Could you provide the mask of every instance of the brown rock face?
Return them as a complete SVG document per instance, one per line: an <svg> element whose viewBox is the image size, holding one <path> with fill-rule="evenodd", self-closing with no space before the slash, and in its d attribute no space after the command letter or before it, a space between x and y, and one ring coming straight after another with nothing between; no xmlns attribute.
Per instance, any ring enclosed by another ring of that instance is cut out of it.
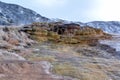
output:
<svg viewBox="0 0 120 80"><path fill-rule="evenodd" d="M16 39L12 38L8 40L8 44L9 43L13 45L18 45L19 43L20 42Z"/></svg>
<svg viewBox="0 0 120 80"><path fill-rule="evenodd" d="M112 36L108 35L101 30L99 29L93 28L88 26L82 27L77 24L73 23L68 24L58 23L34 23L30 25L23 28L22 31L27 32L29 35L30 33L30 36L31 38L36 40L39 41L51 41L59 43L72 44L76 44L80 43L81 44L94 44L98 43L99 38L100 39L104 39L109 38Z"/></svg>

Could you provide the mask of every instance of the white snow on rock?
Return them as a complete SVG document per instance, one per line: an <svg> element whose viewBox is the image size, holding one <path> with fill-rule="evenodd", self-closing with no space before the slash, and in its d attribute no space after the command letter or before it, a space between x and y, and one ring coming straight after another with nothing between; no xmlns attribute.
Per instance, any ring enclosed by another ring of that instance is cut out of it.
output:
<svg viewBox="0 0 120 80"><path fill-rule="evenodd" d="M101 21L93 21L95 22L91 22L85 23L85 24L92 27L101 29L106 32L109 33L117 33L118 34L119 33L120 35L120 22L118 21L107 21L109 22Z"/></svg>
<svg viewBox="0 0 120 80"><path fill-rule="evenodd" d="M0 1L0 25L22 25L29 24L35 22L45 22L49 21L49 19L45 17L42 16L34 11L23 7L15 4L11 4L5 3Z"/></svg>
<svg viewBox="0 0 120 80"><path fill-rule="evenodd" d="M119 34L117 35L113 35L113 39L109 40L101 40L100 42L101 44L105 44L109 45L114 48L117 50L115 51L120 51L120 35Z"/></svg>

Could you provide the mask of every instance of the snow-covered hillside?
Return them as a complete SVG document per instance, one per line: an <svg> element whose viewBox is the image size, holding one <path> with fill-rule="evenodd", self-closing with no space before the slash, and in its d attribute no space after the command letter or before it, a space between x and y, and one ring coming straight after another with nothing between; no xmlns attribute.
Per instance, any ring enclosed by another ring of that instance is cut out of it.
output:
<svg viewBox="0 0 120 80"><path fill-rule="evenodd" d="M100 41L100 43L109 45L114 48L117 50L115 51L120 51L120 35L113 35L113 39L109 40L104 40Z"/></svg>
<svg viewBox="0 0 120 80"><path fill-rule="evenodd" d="M45 17L42 16L34 11L31 10L18 5L12 4L8 4L0 1L0 25L12 25L10 24L15 25L28 24L32 22L45 22L49 21L49 19Z"/></svg>
<svg viewBox="0 0 120 80"><path fill-rule="evenodd" d="M106 22L102 21L96 21L92 22L84 23L87 25L95 28L99 28L108 33L117 33L118 34L119 33L120 35L120 22L116 21L110 21Z"/></svg>

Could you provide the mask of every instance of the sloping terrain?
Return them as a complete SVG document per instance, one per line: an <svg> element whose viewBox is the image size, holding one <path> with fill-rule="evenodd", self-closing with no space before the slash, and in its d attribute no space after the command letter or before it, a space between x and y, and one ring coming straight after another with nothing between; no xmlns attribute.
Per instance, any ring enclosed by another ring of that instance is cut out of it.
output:
<svg viewBox="0 0 120 80"><path fill-rule="evenodd" d="M49 21L49 19L45 17L42 16L34 11L31 10L18 5L5 3L0 1L0 25L22 25L29 24L33 22L45 22Z"/></svg>
<svg viewBox="0 0 120 80"><path fill-rule="evenodd" d="M37 44L32 47L37 49L32 53L25 56L26 59L32 61L46 61L50 62L53 66L51 72L58 75L63 76L67 76L72 78L72 80L119 80L120 78L119 69L120 63L119 58L116 57L117 53L115 49L110 47L110 46L102 44L99 44L98 40L111 39L111 36L101 31L101 30L89 27L82 28L81 29L79 25L73 24L67 24L67 29L66 27L66 23L65 25L57 24L56 23L51 25L52 24L40 23L33 24L25 27L24 27L22 31L24 31L30 35L32 39L36 40L40 43ZM67 31L67 35L64 31L69 30L68 28L73 29L69 32L70 31ZM75 39L76 39L76 33L73 32L79 32L79 34L77 34L77 40L72 40ZM79 30L77 26L79 26L80 29ZM91 40L95 38L96 38L94 42L94 40ZM50 30L51 34L49 32ZM74 29L76 28L77 30ZM67 37L69 36L70 38Z"/></svg>
<svg viewBox="0 0 120 80"><path fill-rule="evenodd" d="M1 59L6 60L24 60L24 58L23 58L17 54L15 53L20 52L18 53L25 51L26 51L25 47L30 47L28 46L34 43L34 41L30 39L29 39L27 35L23 32L20 32L18 28L11 28L3 27L5 28L0 28L0 58L1 56L0 60L3 60Z"/></svg>
<svg viewBox="0 0 120 80"><path fill-rule="evenodd" d="M45 61L40 61L38 62L30 60L28 61L26 57L28 55L33 54L31 53L37 49L35 49L30 46L36 43L36 41L31 40L26 33L25 33L21 31L20 32L20 28L16 28L10 27L12 28L2 27L4 28L0 28L0 34L1 32L0 37L0 80L65 80L63 79L68 80L72 80L72 79L68 77L64 78L63 78L60 76L53 75L49 70L51 69L51 64L49 62Z"/></svg>
<svg viewBox="0 0 120 80"><path fill-rule="evenodd" d="M85 28L83 28L76 24L72 24L46 23L33 23L33 24L25 26L20 28L10 27L9 28L5 27L1 28L0 31L1 32L0 39L0 80L119 80L120 78L119 69L120 65L120 61L118 57L116 57L117 53L115 49L110 47L110 46L102 44L99 43L99 39L100 40L112 39L111 35L105 33L101 30L93 28L88 26Z"/></svg>
<svg viewBox="0 0 120 80"><path fill-rule="evenodd" d="M56 77L52 77L55 75L50 74L49 71L49 63L45 62L46 61L38 62L22 61L12 61L8 60L10 61L0 61L0 80L63 80L63 79L59 77L58 78Z"/></svg>
<svg viewBox="0 0 120 80"><path fill-rule="evenodd" d="M38 50L31 54L26 56L27 61L28 60L37 61L46 61L50 62L53 66L52 69L52 73L63 76L68 76L74 78L71 80L111 80L119 80L120 78L119 70L120 64L120 60L115 57L116 53L115 50L107 46L103 45L99 45L95 47L91 47L87 45L60 45L47 43L41 43L43 44L39 44L33 48L38 48L36 49ZM103 47L106 47L106 49L103 49ZM106 51L107 49L108 51L108 52Z"/></svg>

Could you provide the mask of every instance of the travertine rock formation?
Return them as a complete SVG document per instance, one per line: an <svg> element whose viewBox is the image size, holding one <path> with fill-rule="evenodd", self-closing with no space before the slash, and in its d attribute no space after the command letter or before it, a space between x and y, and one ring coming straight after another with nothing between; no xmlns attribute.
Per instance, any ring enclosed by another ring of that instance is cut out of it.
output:
<svg viewBox="0 0 120 80"><path fill-rule="evenodd" d="M72 44L79 44L77 43L83 44L81 43L85 44L83 43L88 44L96 44L99 39L103 39L110 38L111 36L103 32L102 30L94 28L88 26L82 27L77 24L72 23L68 24L58 23L33 23L33 24L26 26L22 29L22 31L27 32L29 35L30 33L31 38L39 41L51 41L59 43Z"/></svg>

